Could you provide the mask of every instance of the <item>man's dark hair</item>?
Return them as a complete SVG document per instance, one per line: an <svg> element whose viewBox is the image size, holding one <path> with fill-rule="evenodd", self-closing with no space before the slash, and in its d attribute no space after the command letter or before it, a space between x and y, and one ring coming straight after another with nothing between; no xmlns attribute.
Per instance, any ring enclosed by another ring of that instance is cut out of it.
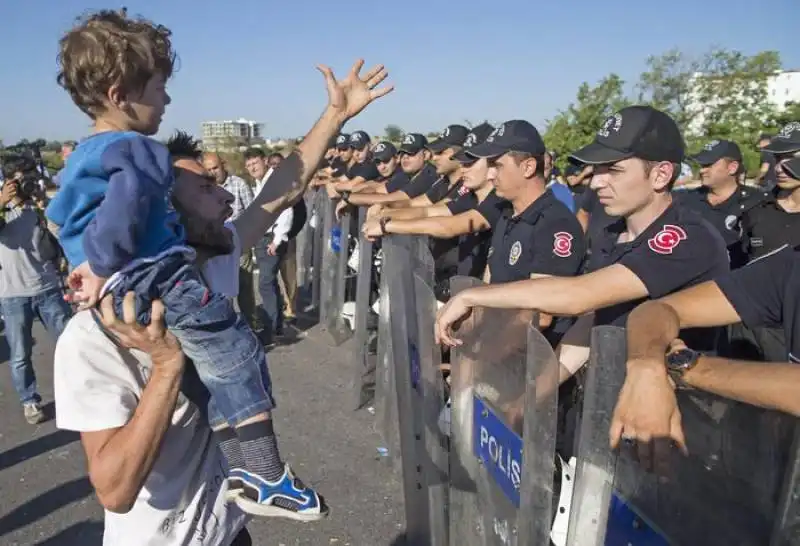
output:
<svg viewBox="0 0 800 546"><path fill-rule="evenodd" d="M533 157L536 161L536 169L534 175L538 177L543 177L545 173L545 162L544 155L539 156L524 152L511 151L507 154L515 161L516 165L520 165L524 161Z"/></svg>
<svg viewBox="0 0 800 546"><path fill-rule="evenodd" d="M284 154L282 154L278 152L272 152L274 153L270 153L267 159L269 160L270 159L277 158L281 160L285 159L283 155Z"/></svg>
<svg viewBox="0 0 800 546"><path fill-rule="evenodd" d="M118 85L124 94L140 93L152 77L162 75L165 80L171 78L177 58L170 41L171 31L165 27L141 18L129 18L124 9L119 12L110 10L102 10L79 19L78 24L61 38L58 59L60 67L57 77L58 84L68 91L74 103L93 120L101 114L108 91L114 85Z"/></svg>
<svg viewBox="0 0 800 546"><path fill-rule="evenodd" d="M202 151L199 141L189 134L183 131L177 130L169 139L166 143L166 145L173 159L182 158L187 158L199 160L202 156Z"/></svg>
<svg viewBox="0 0 800 546"><path fill-rule="evenodd" d="M264 159L266 158L266 154L263 149L259 148L249 148L244 151L243 155L245 160L248 160L254 158L259 158Z"/></svg>

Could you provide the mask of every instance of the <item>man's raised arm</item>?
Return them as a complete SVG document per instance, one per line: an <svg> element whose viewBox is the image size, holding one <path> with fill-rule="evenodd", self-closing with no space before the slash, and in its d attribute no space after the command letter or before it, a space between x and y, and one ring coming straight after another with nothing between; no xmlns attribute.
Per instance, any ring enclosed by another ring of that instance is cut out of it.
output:
<svg viewBox="0 0 800 546"><path fill-rule="evenodd" d="M320 65L318 68L325 78L329 100L328 106L296 150L285 159L275 170L269 180L252 204L234 222L242 247L247 248L253 247L274 222L281 211L297 202L304 194L328 147L330 141L340 130L344 123L359 113L373 101L391 92L392 86L376 88L389 75L381 64L373 68L362 77L360 73L364 63L361 59L354 64L345 80L337 81L330 67Z"/></svg>

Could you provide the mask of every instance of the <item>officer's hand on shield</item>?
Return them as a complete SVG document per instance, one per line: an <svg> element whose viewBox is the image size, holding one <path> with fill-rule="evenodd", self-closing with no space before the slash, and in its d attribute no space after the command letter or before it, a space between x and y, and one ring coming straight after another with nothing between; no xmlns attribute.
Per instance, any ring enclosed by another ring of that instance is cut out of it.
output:
<svg viewBox="0 0 800 546"><path fill-rule="evenodd" d="M346 201L342 201L337 204L335 211L335 215L337 219L337 220L341 220L342 214L343 216L344 211L349 205Z"/></svg>
<svg viewBox="0 0 800 546"><path fill-rule="evenodd" d="M462 293L451 298L438 312L435 327L435 335L436 343L453 347L461 345L462 341L453 336L453 330L470 315L472 308L466 302Z"/></svg>
<svg viewBox="0 0 800 546"><path fill-rule="evenodd" d="M617 402L611 422L610 435L610 444L613 449L618 448L622 442L633 447L641 465L648 471L653 471L660 476L669 476L669 461L673 443L681 450L684 455L688 453L675 391L675 386L667 373L665 364L663 359L651 361L628 361L627 366L628 372ZM670 348L670 353L686 347L680 340L675 340Z"/></svg>
<svg viewBox="0 0 800 546"><path fill-rule="evenodd" d="M362 232L369 241L374 241L383 236L383 231L380 224L380 221L376 219L369 219L371 220L366 220L362 228Z"/></svg>
<svg viewBox="0 0 800 546"><path fill-rule="evenodd" d="M379 204L372 204L368 209L366 218L369 220L371 219L378 220L381 218L383 210L383 205Z"/></svg>

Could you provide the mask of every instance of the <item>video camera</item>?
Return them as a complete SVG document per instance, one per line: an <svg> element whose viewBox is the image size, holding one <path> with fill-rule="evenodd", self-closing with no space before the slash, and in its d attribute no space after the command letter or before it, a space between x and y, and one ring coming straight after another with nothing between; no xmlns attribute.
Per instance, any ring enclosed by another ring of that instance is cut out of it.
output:
<svg viewBox="0 0 800 546"><path fill-rule="evenodd" d="M5 147L0 157L4 178L8 181L14 180L17 173L21 173L21 178L15 178L18 185L17 193L19 197L26 200L31 198L40 191L40 180L45 179L45 169L41 153L41 148L45 141L36 141L31 143L27 142Z"/></svg>

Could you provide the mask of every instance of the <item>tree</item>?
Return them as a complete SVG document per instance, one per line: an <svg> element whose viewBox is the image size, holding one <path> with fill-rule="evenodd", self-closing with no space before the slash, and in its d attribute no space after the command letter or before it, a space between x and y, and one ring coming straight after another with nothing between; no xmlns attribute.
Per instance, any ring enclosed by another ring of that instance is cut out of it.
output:
<svg viewBox="0 0 800 546"><path fill-rule="evenodd" d="M402 141L404 134L404 132L399 126L392 124L385 126L384 133L384 138L389 141L396 143Z"/></svg>
<svg viewBox="0 0 800 546"><path fill-rule="evenodd" d="M775 117L773 121L768 128L764 129L768 131L775 132L788 123L800 121L800 102L789 101L785 104L783 108L776 112Z"/></svg>
<svg viewBox="0 0 800 546"><path fill-rule="evenodd" d="M649 70L642 73L636 86L638 104L648 104L671 115L678 124L681 130L685 135L692 117L690 110L690 98L693 78L700 70L701 62L691 59L677 49L672 49L658 56L650 56L646 62Z"/></svg>
<svg viewBox="0 0 800 546"><path fill-rule="evenodd" d="M729 139L739 143L743 153L746 167L749 173L754 173L759 167L758 153L752 145L763 130L773 124L777 116L775 105L770 99L768 91L768 81L781 67L779 54L774 51L766 51L748 57L740 52L717 49L706 54L701 65L701 72L692 78L691 99L693 118L686 133L687 142L691 147L715 139Z"/></svg>
<svg viewBox="0 0 800 546"><path fill-rule="evenodd" d="M612 74L606 77L593 87L585 82L579 88L576 99L566 110L561 112L548 123L548 127L544 135L544 139L549 149L559 152L558 163L564 163L568 154L592 141L597 131L606 119L615 112L629 104L623 89L625 83L617 74Z"/></svg>

